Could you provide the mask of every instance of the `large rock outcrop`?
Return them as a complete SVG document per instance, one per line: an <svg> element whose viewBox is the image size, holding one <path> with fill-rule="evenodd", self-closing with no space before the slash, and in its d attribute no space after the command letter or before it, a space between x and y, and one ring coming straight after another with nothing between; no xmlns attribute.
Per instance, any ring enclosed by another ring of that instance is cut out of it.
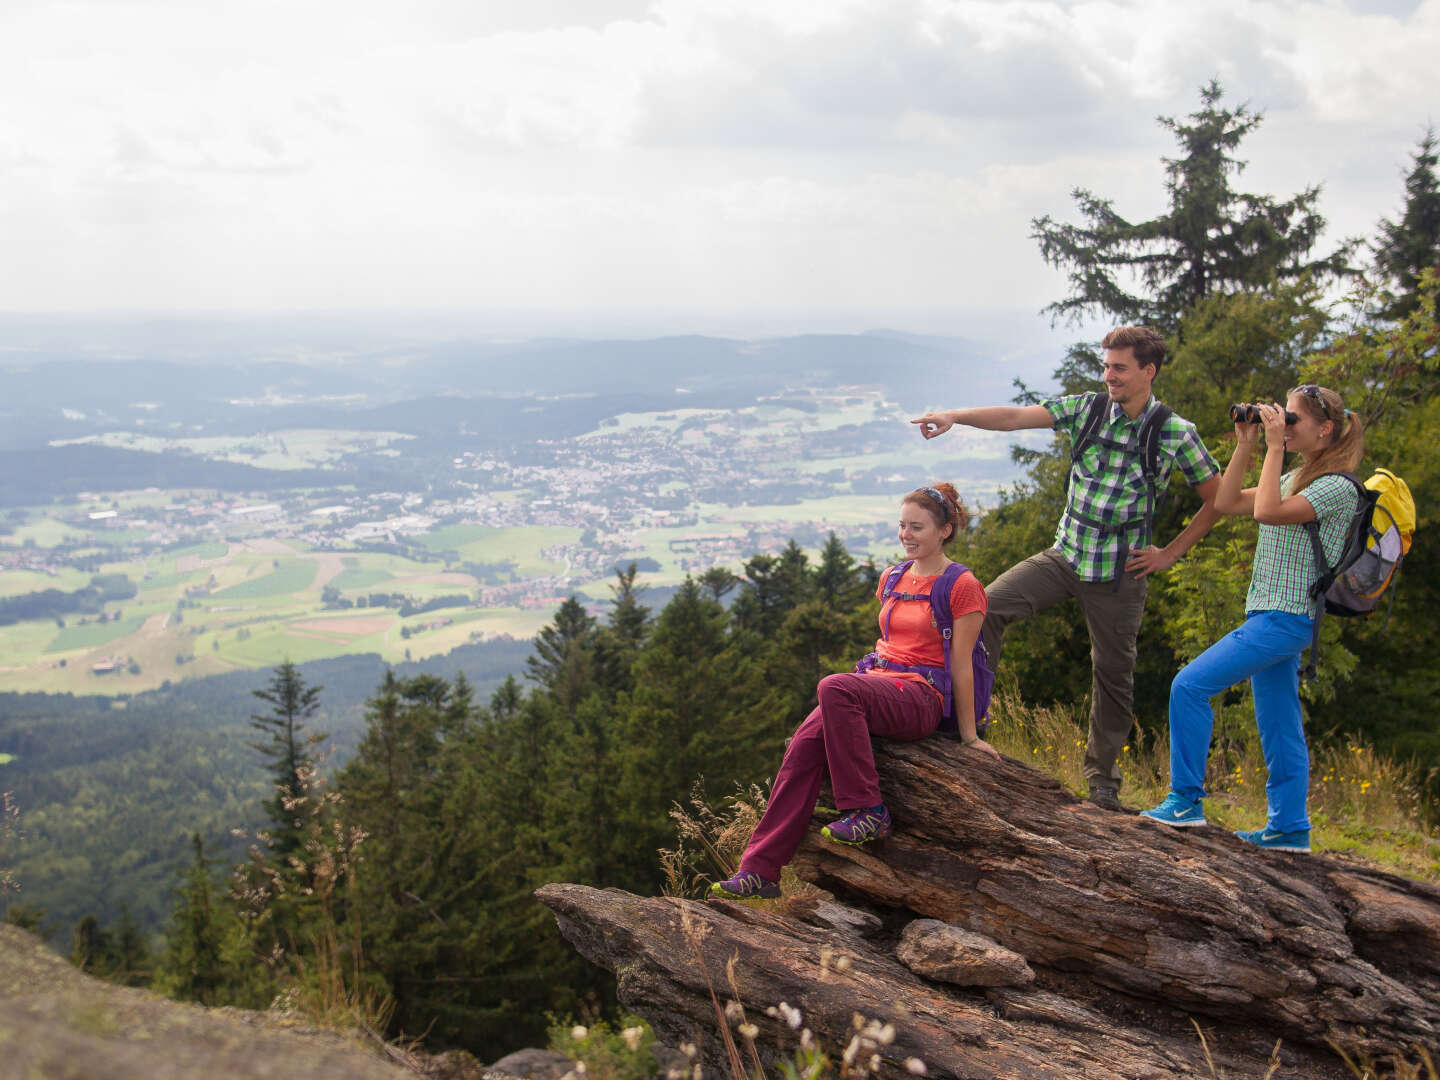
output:
<svg viewBox="0 0 1440 1080"><path fill-rule="evenodd" d="M1440 889L1338 860L1258 851L1216 828L1173 830L1077 801L1050 779L1016 762L986 762L951 741L875 745L882 786L897 828L881 847L855 849L829 844L813 830L794 863L800 874L879 919L825 904L789 911L718 902L701 903L552 884L538 893L582 954L617 973L622 1001L673 1039L698 1039L714 1064L723 1061L706 973L725 1001L725 965L733 955L736 985L768 1048L794 1041L763 1009L782 1000L803 1010L806 1024L836 1053L850 1038L853 1013L893 1023L897 1034L880 1071L900 1075L906 1057L923 1059L931 1076L1018 1078L1130 1078L1211 1075L1207 1052L1222 1075L1264 1076L1278 1042L1279 1077L1349 1077L1327 1046L1332 1043L1376 1055L1440 1043ZM967 954L1001 974L967 978ZM947 944L930 919L964 932Z"/></svg>
<svg viewBox="0 0 1440 1080"><path fill-rule="evenodd" d="M145 991L118 987L85 975L18 928L0 924L0 1077L64 1080L173 1080L305 1077L311 1080L414 1080L414 1071L381 1059L385 1048L327 1031L301 1027L271 1014L209 1009L174 1002Z"/></svg>

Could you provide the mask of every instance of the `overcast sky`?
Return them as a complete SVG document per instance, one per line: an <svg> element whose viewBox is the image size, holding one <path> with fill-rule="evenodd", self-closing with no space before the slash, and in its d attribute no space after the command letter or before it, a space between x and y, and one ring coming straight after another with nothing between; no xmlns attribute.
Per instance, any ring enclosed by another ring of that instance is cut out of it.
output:
<svg viewBox="0 0 1440 1080"><path fill-rule="evenodd" d="M1332 236L1373 233L1377 218L1400 210L1403 172L1426 122L1440 122L1440 1L973 2L969 0L245 0L0 0L0 309L13 312L447 309L483 313L541 333L552 311L605 327L855 329L884 324L959 333L999 312L1036 311L1063 289L1027 237L1033 216L1073 217L1070 189L1089 186L1134 221L1164 207L1160 158L1174 147L1154 117L1192 112L1200 84L1218 75L1231 102L1247 101L1267 118L1247 144L1242 189L1284 195L1320 182Z"/></svg>

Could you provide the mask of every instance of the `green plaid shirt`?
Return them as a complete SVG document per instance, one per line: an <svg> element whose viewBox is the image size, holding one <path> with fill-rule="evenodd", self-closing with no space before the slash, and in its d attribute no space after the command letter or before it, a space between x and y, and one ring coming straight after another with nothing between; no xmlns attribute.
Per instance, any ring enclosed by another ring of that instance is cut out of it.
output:
<svg viewBox="0 0 1440 1080"><path fill-rule="evenodd" d="M1320 576L1314 554L1314 547L1303 524L1274 526L1262 524L1259 528L1250 584L1245 603L1245 612L1273 610L1314 617L1318 605L1309 598L1309 588ZM1301 494L1309 501L1316 514L1322 545L1327 560L1332 566L1342 554L1349 526L1358 507L1358 496L1353 485L1343 477L1335 474L1325 474L1312 481ZM1288 495L1297 470L1283 475L1281 485L1282 496Z"/></svg>
<svg viewBox="0 0 1440 1080"><path fill-rule="evenodd" d="M1054 545L1084 582L1101 582L1116 579L1122 550L1134 551L1151 544L1143 520L1147 500L1153 496L1143 474L1138 435L1145 417L1157 403L1153 395L1138 418L1131 421L1119 404L1113 403L1096 436L1127 449L1110 448L1097 441L1086 448L1071 470L1068 503L1057 527ZM1159 432L1159 490L1163 490L1177 467L1190 485L1197 485L1218 474L1220 470L1190 422L1172 413ZM1074 444L1095 393L1058 397L1044 402L1056 430L1067 433ZM1117 524L1140 518L1126 533L1105 532L1077 520L1076 516Z"/></svg>

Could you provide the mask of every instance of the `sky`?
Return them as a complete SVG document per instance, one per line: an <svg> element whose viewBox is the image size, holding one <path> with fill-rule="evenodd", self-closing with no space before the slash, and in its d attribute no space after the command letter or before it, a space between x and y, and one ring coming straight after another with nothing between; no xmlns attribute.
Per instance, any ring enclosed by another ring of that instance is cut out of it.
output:
<svg viewBox="0 0 1440 1080"><path fill-rule="evenodd" d="M1070 190L1088 187L1135 221L1165 208L1161 158L1175 147L1155 117L1187 115L1211 77L1266 118L1242 148L1241 189L1285 197L1319 182L1331 244L1399 213L1408 159L1427 123L1440 123L1440 0L1105 0L247 0L0 0L0 310L15 313L146 312L464 312L505 331L861 330L880 325L955 334L1035 313L1065 290L1028 235L1037 215L1076 221Z"/></svg>

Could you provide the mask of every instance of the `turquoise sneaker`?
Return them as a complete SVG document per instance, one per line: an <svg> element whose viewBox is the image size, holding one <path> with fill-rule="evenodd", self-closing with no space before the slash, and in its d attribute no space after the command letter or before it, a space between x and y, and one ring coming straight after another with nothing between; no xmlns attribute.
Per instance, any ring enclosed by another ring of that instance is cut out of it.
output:
<svg viewBox="0 0 1440 1080"><path fill-rule="evenodd" d="M1236 831L1235 835L1250 844L1264 849L1300 853L1311 853L1309 830L1299 830L1288 832L1277 832L1267 828L1253 831Z"/></svg>
<svg viewBox="0 0 1440 1080"><path fill-rule="evenodd" d="M1175 827L1186 827L1203 826L1207 824L1201 804L1186 799L1172 791L1158 807L1140 812L1140 817Z"/></svg>

